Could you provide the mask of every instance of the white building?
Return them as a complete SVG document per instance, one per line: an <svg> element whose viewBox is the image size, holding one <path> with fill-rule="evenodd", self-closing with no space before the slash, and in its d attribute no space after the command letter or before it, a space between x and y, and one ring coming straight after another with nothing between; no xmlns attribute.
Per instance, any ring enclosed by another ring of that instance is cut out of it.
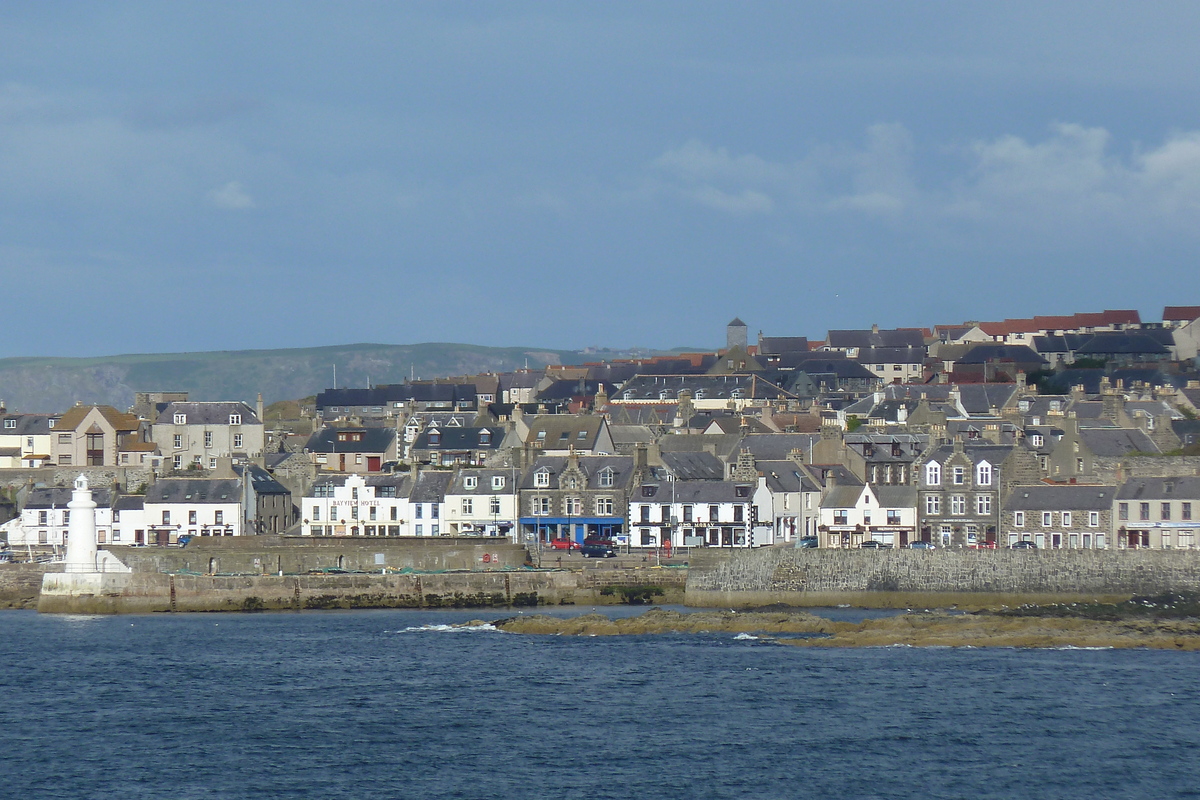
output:
<svg viewBox="0 0 1200 800"><path fill-rule="evenodd" d="M411 535L410 521L412 516L408 496L412 478L406 474L371 476L353 474L346 476L331 476L317 481L308 495L300 501L301 536L391 536Z"/></svg>
<svg viewBox="0 0 1200 800"><path fill-rule="evenodd" d="M875 541L885 546L904 547L917 539L916 489L906 486L878 486L866 485L837 485L830 488L820 505L819 547L847 548L858 547L867 541Z"/></svg>
<svg viewBox="0 0 1200 800"><path fill-rule="evenodd" d="M171 402L158 416L151 428L151 436L169 466L175 469L184 469L195 464L207 469L215 469L219 458L236 458L240 460L259 457L264 451L264 426L254 409L241 402L189 402Z"/></svg>
<svg viewBox="0 0 1200 800"><path fill-rule="evenodd" d="M21 515L4 526L11 546L16 547L47 545L60 546L66 545L71 512L68 505L72 499L73 488L69 487L34 488L29 495ZM112 493L108 488L92 489L93 498L96 503L96 534L98 543L105 544L110 542L112 518Z"/></svg>
<svg viewBox="0 0 1200 800"><path fill-rule="evenodd" d="M158 480L147 489L143 507L147 544L174 544L180 535L199 536L238 536L246 534L243 528L242 488L237 479L211 479L167 478Z"/></svg>
<svg viewBox="0 0 1200 800"><path fill-rule="evenodd" d="M745 548L773 544L769 525L757 534L753 527L755 513L754 494L757 487L752 483L721 481L663 481L642 483L629 504L630 543L632 547L666 547L669 541L671 548L690 546Z"/></svg>
<svg viewBox="0 0 1200 800"><path fill-rule="evenodd" d="M445 523L451 535L509 536L514 535L517 509L516 471L512 469L462 468L456 471L447 488L444 501L445 507Z"/></svg>

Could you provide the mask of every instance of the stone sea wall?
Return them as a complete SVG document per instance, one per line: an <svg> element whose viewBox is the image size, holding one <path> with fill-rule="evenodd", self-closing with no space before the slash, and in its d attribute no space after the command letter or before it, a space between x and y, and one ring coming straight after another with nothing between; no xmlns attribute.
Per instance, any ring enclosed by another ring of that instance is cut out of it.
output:
<svg viewBox="0 0 1200 800"><path fill-rule="evenodd" d="M1013 551L953 550L917 551L804 550L775 548L745 552L693 551L685 592L689 606L757 606L778 603L801 606L848 604L859 606L891 607L1019 604L1023 602L1052 602L1123 599L1135 594L1156 594L1168 591L1200 591L1200 551L1106 550Z"/></svg>

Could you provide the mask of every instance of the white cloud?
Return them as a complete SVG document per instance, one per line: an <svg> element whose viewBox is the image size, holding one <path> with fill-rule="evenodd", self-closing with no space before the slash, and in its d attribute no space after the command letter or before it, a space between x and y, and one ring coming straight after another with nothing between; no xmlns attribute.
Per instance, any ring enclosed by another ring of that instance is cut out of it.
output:
<svg viewBox="0 0 1200 800"><path fill-rule="evenodd" d="M223 186L209 192L208 198L212 204L220 208L232 210L250 209L256 207L254 200L246 191L241 183L237 181L230 181Z"/></svg>
<svg viewBox="0 0 1200 800"><path fill-rule="evenodd" d="M1013 235L1036 231L1062 237L1081 236L1141 235L1165 231L1195 233L1200 230L1200 131L1174 132L1156 147L1133 146L1122 156L1107 129L1062 122L1051 126L1046 136L1035 141L1011 134L974 141L962 147L925 147L925 158L951 158L934 170L917 162L918 147L911 133L901 124L877 124L867 129L861 146L842 143L813 146L793 161L771 161L753 153L737 154L695 140L662 154L650 164L660 181L658 189L690 203L733 214L793 213L808 216L851 213L896 223L953 228L965 225L993 228ZM920 179L922 173L943 175L938 180Z"/></svg>

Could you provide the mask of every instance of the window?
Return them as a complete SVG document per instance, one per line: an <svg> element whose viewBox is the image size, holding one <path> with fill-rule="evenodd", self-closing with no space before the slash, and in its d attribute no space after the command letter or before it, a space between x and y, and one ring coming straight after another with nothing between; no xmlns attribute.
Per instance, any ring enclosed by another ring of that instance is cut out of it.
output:
<svg viewBox="0 0 1200 800"><path fill-rule="evenodd" d="M1043 436L1040 434L1034 434L1030 436L1031 445L1036 448L1040 448L1043 446L1044 442Z"/></svg>
<svg viewBox="0 0 1200 800"><path fill-rule="evenodd" d="M550 474L548 470L542 469L534 473L534 487L544 488L550 486Z"/></svg>
<svg viewBox="0 0 1200 800"><path fill-rule="evenodd" d="M992 496L989 494L981 494L976 497L976 512L980 515L990 515L992 512Z"/></svg>
<svg viewBox="0 0 1200 800"><path fill-rule="evenodd" d="M471 490L476 489L478 484L478 480L476 476L465 476L464 479L464 489Z"/></svg>
<svg viewBox="0 0 1200 800"><path fill-rule="evenodd" d="M490 444L491 440L491 432L485 429L479 432L479 444L483 445Z"/></svg>
<svg viewBox="0 0 1200 800"><path fill-rule="evenodd" d="M44 510L38 512L38 524L42 526L48 525L48 512Z"/></svg>
<svg viewBox="0 0 1200 800"><path fill-rule="evenodd" d="M212 448L213 444L213 433L210 431L204 431L204 448Z"/></svg>
<svg viewBox="0 0 1200 800"><path fill-rule="evenodd" d="M1160 510L1160 519L1166 521L1171 519L1171 506L1169 502L1162 502Z"/></svg>
<svg viewBox="0 0 1200 800"><path fill-rule="evenodd" d="M418 503L414 505L414 519L423 519L423 504Z"/></svg>
<svg viewBox="0 0 1200 800"><path fill-rule="evenodd" d="M415 524L415 536L423 536L423 524Z"/></svg>
<svg viewBox="0 0 1200 800"><path fill-rule="evenodd" d="M735 487L735 496L740 498L744 498L749 497L750 491L750 487L748 486L740 485Z"/></svg>
<svg viewBox="0 0 1200 800"><path fill-rule="evenodd" d="M1181 502L1181 520L1190 521L1192 518L1192 506L1191 502Z"/></svg>
<svg viewBox="0 0 1200 800"><path fill-rule="evenodd" d="M744 506L740 504L735 504L733 507L733 512L734 522L744 522Z"/></svg>
<svg viewBox="0 0 1200 800"><path fill-rule="evenodd" d="M219 525L224 524L223 510L214 510L214 524Z"/></svg>
<svg viewBox="0 0 1200 800"><path fill-rule="evenodd" d="M215 457L210 457L208 467L210 469L215 469L217 465Z"/></svg>
<svg viewBox="0 0 1200 800"><path fill-rule="evenodd" d="M965 475L966 471L964 466L959 465L953 466L952 477L952 481L954 485L961 485L965 483Z"/></svg>
<svg viewBox="0 0 1200 800"><path fill-rule="evenodd" d="M430 518L435 519L439 518L440 514L440 507L438 504L430 503Z"/></svg>
<svg viewBox="0 0 1200 800"><path fill-rule="evenodd" d="M378 510L376 506L370 506L368 509L368 518L373 521L378 519Z"/></svg>
<svg viewBox="0 0 1200 800"><path fill-rule="evenodd" d="M535 497L531 499L532 511L534 515L538 515L545 516L550 514L550 497Z"/></svg>
<svg viewBox="0 0 1200 800"><path fill-rule="evenodd" d="M925 513L932 515L940 514L941 504L941 499L939 495L933 494L928 494L925 499Z"/></svg>
<svg viewBox="0 0 1200 800"><path fill-rule="evenodd" d="M1139 520L1144 521L1148 521L1150 518L1150 503L1144 502L1139 504Z"/></svg>
<svg viewBox="0 0 1200 800"><path fill-rule="evenodd" d="M463 498L461 503L462 513L464 515L469 515L473 514L473 498Z"/></svg>
<svg viewBox="0 0 1200 800"><path fill-rule="evenodd" d="M440 431L434 430L430 430L428 436L428 444L431 446L436 446L440 445L441 436Z"/></svg>
<svg viewBox="0 0 1200 800"><path fill-rule="evenodd" d="M187 423L187 419L186 414L182 413L174 413L173 420L174 424L179 425L183 425Z"/></svg>
<svg viewBox="0 0 1200 800"><path fill-rule="evenodd" d="M984 462L979 464L976 469L976 483L980 486L990 486L992 483L992 466L988 463Z"/></svg>
<svg viewBox="0 0 1200 800"><path fill-rule="evenodd" d="M577 440L582 441L586 441L588 434L586 430L580 430L577 435Z"/></svg>
<svg viewBox="0 0 1200 800"><path fill-rule="evenodd" d="M233 435L233 448L241 448L243 445L243 435L239 433Z"/></svg>
<svg viewBox="0 0 1200 800"><path fill-rule="evenodd" d="M582 499L577 497L566 498L564 505L565 511L569 516L582 516Z"/></svg>
<svg viewBox="0 0 1200 800"><path fill-rule="evenodd" d="M1118 516L1119 520L1129 520L1129 510L1128 503L1123 502L1118 504Z"/></svg>
<svg viewBox="0 0 1200 800"><path fill-rule="evenodd" d="M162 510L162 524L167 525L171 524L171 512L168 510Z"/></svg>
<svg viewBox="0 0 1200 800"><path fill-rule="evenodd" d="M711 504L708 508L708 520L711 524L719 521L719 505Z"/></svg>
<svg viewBox="0 0 1200 800"><path fill-rule="evenodd" d="M1052 524L1052 512L1042 512L1042 516L1041 525L1044 527L1050 527Z"/></svg>
<svg viewBox="0 0 1200 800"><path fill-rule="evenodd" d="M693 506L690 504L684 504L682 507L682 517L684 524L694 522L693 515Z"/></svg>
<svg viewBox="0 0 1200 800"><path fill-rule="evenodd" d="M4 420L4 428L9 429L15 429L17 421L15 418L8 418Z"/></svg>
<svg viewBox="0 0 1200 800"><path fill-rule="evenodd" d="M58 434L58 441L59 445L70 445L72 442L72 435L69 433Z"/></svg>
<svg viewBox="0 0 1200 800"><path fill-rule="evenodd" d="M436 536L440 534L440 526L437 524L433 524L431 527L431 535Z"/></svg>
<svg viewBox="0 0 1200 800"><path fill-rule="evenodd" d="M598 485L602 488L611 488L614 484L614 471L610 468L606 467L598 473Z"/></svg>
<svg viewBox="0 0 1200 800"><path fill-rule="evenodd" d="M355 505L350 507L351 519L355 520L359 520L359 506Z"/></svg>
<svg viewBox="0 0 1200 800"><path fill-rule="evenodd" d="M950 499L950 515L960 516L966 514L966 499L965 495L952 495Z"/></svg>
<svg viewBox="0 0 1200 800"><path fill-rule="evenodd" d="M229 414L229 425L239 425L243 422L240 414Z"/></svg>
<svg viewBox="0 0 1200 800"><path fill-rule="evenodd" d="M197 511L191 509L188 513L188 524L193 525L197 524Z"/></svg>
<svg viewBox="0 0 1200 800"><path fill-rule="evenodd" d="M492 476L492 490L503 490L505 483L505 478L502 476Z"/></svg>
<svg viewBox="0 0 1200 800"><path fill-rule="evenodd" d="M173 465L174 469L182 469L182 455L177 455L173 457Z"/></svg>
<svg viewBox="0 0 1200 800"><path fill-rule="evenodd" d="M499 498L493 497L490 500L490 504L489 513L493 515L499 515L501 512L501 503Z"/></svg>
<svg viewBox="0 0 1200 800"><path fill-rule="evenodd" d="M614 500L610 497L601 497L596 499L595 503L596 507L596 512L598 516L612 516L614 513Z"/></svg>
<svg viewBox="0 0 1200 800"><path fill-rule="evenodd" d="M901 515L899 510L886 510L886 521L889 526L901 525Z"/></svg>
<svg viewBox="0 0 1200 800"><path fill-rule="evenodd" d="M1100 514L1096 511L1092 511L1088 513L1088 527L1099 527L1099 522Z"/></svg>
<svg viewBox="0 0 1200 800"><path fill-rule="evenodd" d="M312 510L311 517L312 521L317 522L321 520L321 510L320 506L312 506Z"/></svg>
<svg viewBox="0 0 1200 800"><path fill-rule="evenodd" d="M1014 514L1014 527L1024 527L1025 523L1025 512L1021 511L1015 511Z"/></svg>
<svg viewBox="0 0 1200 800"><path fill-rule="evenodd" d="M1062 526L1065 528L1073 525L1073 517L1072 512L1065 511L1061 513Z"/></svg>
<svg viewBox="0 0 1200 800"><path fill-rule="evenodd" d="M929 462L925 468L925 481L927 485L932 486L940 485L941 470L940 465L935 462Z"/></svg>

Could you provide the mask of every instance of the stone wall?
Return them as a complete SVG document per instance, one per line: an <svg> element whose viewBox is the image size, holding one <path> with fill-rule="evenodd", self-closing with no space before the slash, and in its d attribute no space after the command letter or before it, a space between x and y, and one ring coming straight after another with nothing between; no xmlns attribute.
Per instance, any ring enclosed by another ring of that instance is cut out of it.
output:
<svg viewBox="0 0 1200 800"><path fill-rule="evenodd" d="M56 613L137 613L183 611L244 611L355 608L429 608L530 606L574 601L576 589L576 576L565 572L515 571L511 572L387 575L300 575L201 576L140 573L122 576L121 586L108 592L84 595L43 592L38 603L38 611Z"/></svg>
<svg viewBox="0 0 1200 800"><path fill-rule="evenodd" d="M462 537L408 538L245 536L247 537L194 538L184 547L145 547L105 546L136 573L152 572L182 572L251 574L306 573L313 570L342 569L353 571L381 572L384 568L426 570L496 570L523 566L527 557L525 548L500 538Z"/></svg>
<svg viewBox="0 0 1200 800"><path fill-rule="evenodd" d="M2 563L0 567L0 608L34 608L42 586L43 574L62 572L63 564L9 563Z"/></svg>
<svg viewBox="0 0 1200 800"><path fill-rule="evenodd" d="M1167 591L1200 591L1200 551L1104 550L1015 551L989 550L882 551L767 549L745 552L694 551L687 581L687 604L699 606L750 606L777 603L813 606L846 603L859 606L942 606L956 604L991 606L1027 602L1122 599L1134 594L1155 594Z"/></svg>

